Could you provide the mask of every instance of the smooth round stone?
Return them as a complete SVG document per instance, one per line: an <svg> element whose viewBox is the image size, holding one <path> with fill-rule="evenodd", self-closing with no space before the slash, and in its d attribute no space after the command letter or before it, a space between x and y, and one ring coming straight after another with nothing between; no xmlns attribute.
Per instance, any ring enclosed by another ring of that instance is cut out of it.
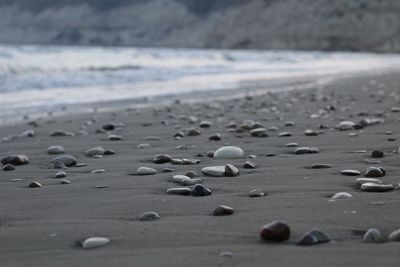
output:
<svg viewBox="0 0 400 267"><path fill-rule="evenodd" d="M169 194L176 195L183 195L185 196L190 195L192 194L192 190L190 188L184 187L181 187L177 188L170 188L165 191Z"/></svg>
<svg viewBox="0 0 400 267"><path fill-rule="evenodd" d="M153 162L157 164L161 164L168 163L172 161L172 157L169 155L163 154L159 154L154 157Z"/></svg>
<svg viewBox="0 0 400 267"><path fill-rule="evenodd" d="M291 230L290 229L286 222L280 221L275 221L268 224L267 224L262 227L260 235L263 240L269 241L280 242L288 240L290 237Z"/></svg>
<svg viewBox="0 0 400 267"><path fill-rule="evenodd" d="M153 175L158 173L156 169L151 168L147 167L139 167L136 172L137 175Z"/></svg>
<svg viewBox="0 0 400 267"><path fill-rule="evenodd" d="M57 178L65 178L66 177L66 173L64 171L60 171L56 173L54 177Z"/></svg>
<svg viewBox="0 0 400 267"><path fill-rule="evenodd" d="M123 137L118 135L109 135L108 138L110 141L118 141L123 140Z"/></svg>
<svg viewBox="0 0 400 267"><path fill-rule="evenodd" d="M377 178L382 177L386 174L384 172L381 168L375 167L370 167L366 170L365 175L365 177L372 178Z"/></svg>
<svg viewBox="0 0 400 267"><path fill-rule="evenodd" d="M384 156L384 152L380 150L374 150L373 152L372 150L371 157L374 158L383 158Z"/></svg>
<svg viewBox="0 0 400 267"><path fill-rule="evenodd" d="M309 153L314 154L315 153L319 153L319 149L316 147L312 147L311 146L310 151Z"/></svg>
<svg viewBox="0 0 400 267"><path fill-rule="evenodd" d="M230 164L227 164L225 167L225 175L229 177L235 177L239 175L240 174L238 168L237 169L234 165Z"/></svg>
<svg viewBox="0 0 400 267"><path fill-rule="evenodd" d="M93 174L105 173L107 171L104 169L95 169L97 170L93 170L92 169L91 174Z"/></svg>
<svg viewBox="0 0 400 267"><path fill-rule="evenodd" d="M357 170L348 169L340 171L340 174L348 176L356 176L361 175L361 172Z"/></svg>
<svg viewBox="0 0 400 267"><path fill-rule="evenodd" d="M286 147L290 147L288 148L293 147L298 147L298 143L288 143L284 146Z"/></svg>
<svg viewBox="0 0 400 267"><path fill-rule="evenodd" d="M113 123L109 123L102 126L103 131L104 130L107 131L111 131L115 129L116 127L117 126Z"/></svg>
<svg viewBox="0 0 400 267"><path fill-rule="evenodd" d="M82 248L86 249L90 249L95 248L106 245L111 242L110 241L108 238L102 237L92 237L85 239L82 243Z"/></svg>
<svg viewBox="0 0 400 267"><path fill-rule="evenodd" d="M64 147L56 145L54 146L52 146L48 147L47 152L48 154L53 155L60 154L64 154L65 152L65 151Z"/></svg>
<svg viewBox="0 0 400 267"><path fill-rule="evenodd" d="M220 177L225 176L225 166L208 166L210 167L205 167L201 169L202 173L209 176Z"/></svg>
<svg viewBox="0 0 400 267"><path fill-rule="evenodd" d="M314 164L310 167L313 169L321 169L330 168L333 166L329 164L315 163L317 164Z"/></svg>
<svg viewBox="0 0 400 267"><path fill-rule="evenodd" d="M172 178L172 180L173 182L183 184L181 183L189 184L190 184L190 183L192 179L190 177L183 175L174 175Z"/></svg>
<svg viewBox="0 0 400 267"><path fill-rule="evenodd" d="M74 166L78 168L80 167L84 167L88 165L85 163L78 163Z"/></svg>
<svg viewBox="0 0 400 267"><path fill-rule="evenodd" d="M232 215L234 211L234 209L228 206L222 205L220 205L214 209L213 214L215 216L221 216L228 215Z"/></svg>
<svg viewBox="0 0 400 267"><path fill-rule="evenodd" d="M192 196L207 196L212 194L211 190L204 186L200 184L197 184L193 187L192 192Z"/></svg>
<svg viewBox="0 0 400 267"><path fill-rule="evenodd" d="M226 146L219 148L214 154L214 158L219 159L235 159L242 158L244 157L244 153L242 149L238 147L234 146Z"/></svg>
<svg viewBox="0 0 400 267"><path fill-rule="evenodd" d="M340 124L336 126L336 128L342 131L351 130L355 128L353 127L357 124L351 121L343 121L339 123Z"/></svg>
<svg viewBox="0 0 400 267"><path fill-rule="evenodd" d="M390 191L394 189L394 186L391 184L385 184L367 183L363 183L360 188L362 191L369 192L385 192Z"/></svg>
<svg viewBox="0 0 400 267"><path fill-rule="evenodd" d="M104 151L104 155L114 155L115 153L115 151L111 149L105 149Z"/></svg>
<svg viewBox="0 0 400 267"><path fill-rule="evenodd" d="M381 180L372 178L358 178L357 177L356 182L358 186L362 186L363 184L368 183L383 184L383 182Z"/></svg>
<svg viewBox="0 0 400 267"><path fill-rule="evenodd" d="M268 131L272 132L276 132L280 130L279 129L277 126L272 126L268 128Z"/></svg>
<svg viewBox="0 0 400 267"><path fill-rule="evenodd" d="M61 161L57 161L53 163L53 168L56 169L67 169L67 168L64 163L60 162Z"/></svg>
<svg viewBox="0 0 400 267"><path fill-rule="evenodd" d="M306 136L318 136L318 133L313 130L308 129L304 132Z"/></svg>
<svg viewBox="0 0 400 267"><path fill-rule="evenodd" d="M349 193L345 192L339 192L337 193L331 197L332 200L343 199L347 199L352 197L353 196Z"/></svg>
<svg viewBox="0 0 400 267"><path fill-rule="evenodd" d="M212 126L212 122L210 121L201 121L199 125L199 127L204 128L208 128Z"/></svg>
<svg viewBox="0 0 400 267"><path fill-rule="evenodd" d="M189 129L188 134L188 136L196 136L201 135L202 131L199 129L194 127L194 128Z"/></svg>
<svg viewBox="0 0 400 267"><path fill-rule="evenodd" d="M363 237L363 241L366 243L384 243L387 241L385 236L377 229L374 229L372 228L368 230Z"/></svg>
<svg viewBox="0 0 400 267"><path fill-rule="evenodd" d="M256 169L257 167L258 166L254 163L250 161L246 161L243 166L244 169Z"/></svg>
<svg viewBox="0 0 400 267"><path fill-rule="evenodd" d="M284 126L288 127L292 127L296 125L297 124L293 121L288 121L284 123Z"/></svg>
<svg viewBox="0 0 400 267"><path fill-rule="evenodd" d="M181 131L178 132L173 135L174 138L182 138L186 135Z"/></svg>
<svg viewBox="0 0 400 267"><path fill-rule="evenodd" d="M172 168L163 168L162 171L164 173L168 173L173 172L176 170Z"/></svg>
<svg viewBox="0 0 400 267"><path fill-rule="evenodd" d="M207 154L208 157L213 158L214 156L214 151L208 151Z"/></svg>
<svg viewBox="0 0 400 267"><path fill-rule="evenodd" d="M5 164L7 165L4 165L2 169L4 170L2 171L12 171L16 169L14 165L10 164Z"/></svg>
<svg viewBox="0 0 400 267"><path fill-rule="evenodd" d="M185 177L186 176L190 178L193 178L198 176L198 174L194 171L189 171L185 173Z"/></svg>
<svg viewBox="0 0 400 267"><path fill-rule="evenodd" d="M100 155L104 155L105 151L105 149L103 147L99 146L96 147L88 149L85 153L85 156L90 157L92 157Z"/></svg>
<svg viewBox="0 0 400 267"><path fill-rule="evenodd" d="M268 137L267 130L268 129L262 128L257 128L255 129L254 129L250 131L250 135L254 137Z"/></svg>
<svg viewBox="0 0 400 267"><path fill-rule="evenodd" d="M61 162L62 163L67 167L71 167L76 165L77 163L77 162L76 158L70 155L62 155L57 157L56 157L51 160L51 163Z"/></svg>
<svg viewBox="0 0 400 267"><path fill-rule="evenodd" d="M152 211L148 212L146 212L140 215L139 220L142 221L151 221L160 219L160 217L156 212Z"/></svg>
<svg viewBox="0 0 400 267"><path fill-rule="evenodd" d="M29 163L29 160L27 156L25 155L11 155L13 156L8 156L3 158L1 161L2 165L11 164L15 166L27 164Z"/></svg>
<svg viewBox="0 0 400 267"><path fill-rule="evenodd" d="M35 135L35 131L33 129L29 129L25 131L20 134L20 137L34 137Z"/></svg>
<svg viewBox="0 0 400 267"><path fill-rule="evenodd" d="M152 145L150 144L143 143L145 144L139 144L137 147L137 149L145 149L152 148Z"/></svg>
<svg viewBox="0 0 400 267"><path fill-rule="evenodd" d="M65 185L66 184L71 184L71 181L70 181L66 179L62 179L60 182L60 183Z"/></svg>
<svg viewBox="0 0 400 267"><path fill-rule="evenodd" d="M209 140L214 141L220 141L221 139L221 135L219 133L215 133L217 134L214 134L209 137Z"/></svg>
<svg viewBox="0 0 400 267"><path fill-rule="evenodd" d="M393 231L389 236L389 238L388 236L389 241L396 242L400 242L400 229Z"/></svg>
<svg viewBox="0 0 400 267"><path fill-rule="evenodd" d="M29 188L39 188L43 187L39 182L35 181L34 181L29 184Z"/></svg>
<svg viewBox="0 0 400 267"><path fill-rule="evenodd" d="M314 245L331 241L331 240L329 237L326 233L319 229L313 229L305 234L300 240L297 244L297 245L304 246Z"/></svg>
<svg viewBox="0 0 400 267"><path fill-rule="evenodd" d="M172 159L171 162L171 164L176 165L183 165L183 160L181 159Z"/></svg>
<svg viewBox="0 0 400 267"><path fill-rule="evenodd" d="M62 130L54 130L50 132L49 136L52 137L60 137L67 136L71 136L75 135L73 133Z"/></svg>
<svg viewBox="0 0 400 267"><path fill-rule="evenodd" d="M261 188L257 188L252 190L248 193L249 197L261 197L265 196L265 194Z"/></svg>
<svg viewBox="0 0 400 267"><path fill-rule="evenodd" d="M292 135L292 133L290 132L281 132L283 133L279 133L278 137L291 137Z"/></svg>
<svg viewBox="0 0 400 267"><path fill-rule="evenodd" d="M306 154L311 153L311 148L309 147L301 147L297 148L294 152L296 154Z"/></svg>

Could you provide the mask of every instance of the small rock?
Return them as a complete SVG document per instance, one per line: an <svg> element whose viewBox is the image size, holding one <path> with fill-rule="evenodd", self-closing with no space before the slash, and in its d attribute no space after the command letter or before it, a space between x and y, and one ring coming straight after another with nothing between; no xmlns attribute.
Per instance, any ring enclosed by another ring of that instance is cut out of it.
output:
<svg viewBox="0 0 400 267"><path fill-rule="evenodd" d="M164 173L168 173L173 172L176 170L172 168L163 168L162 171Z"/></svg>
<svg viewBox="0 0 400 267"><path fill-rule="evenodd" d="M389 236L389 241L394 242L399 242L400 240L400 229L393 231Z"/></svg>
<svg viewBox="0 0 400 267"><path fill-rule="evenodd" d="M239 171L235 166L231 164L227 164L225 167L225 176L231 177L235 177L239 175Z"/></svg>
<svg viewBox="0 0 400 267"><path fill-rule="evenodd" d="M104 169L95 169L97 170L93 170L89 173L94 174L104 173L107 171Z"/></svg>
<svg viewBox="0 0 400 267"><path fill-rule="evenodd" d="M383 169L379 167L370 167L366 170L365 175L365 177L370 177L375 178L382 177L386 174L385 173L384 169Z"/></svg>
<svg viewBox="0 0 400 267"><path fill-rule="evenodd" d="M189 136L196 136L201 135L202 131L201 133L201 130L195 127L190 129L189 128L188 135Z"/></svg>
<svg viewBox="0 0 400 267"><path fill-rule="evenodd" d="M298 147L298 143L288 143L284 146L286 147L290 147L288 148L293 147Z"/></svg>
<svg viewBox="0 0 400 267"><path fill-rule="evenodd" d="M255 129L254 129L250 131L250 135L254 137L268 137L267 130L268 129L262 128L257 128Z"/></svg>
<svg viewBox="0 0 400 267"><path fill-rule="evenodd" d="M384 152L380 150L374 150L373 152L372 150L371 157L374 158L383 158L384 156Z"/></svg>
<svg viewBox="0 0 400 267"><path fill-rule="evenodd" d="M313 169L321 169L330 168L333 166L329 164L325 164L317 163L318 164L314 164L310 167Z"/></svg>
<svg viewBox="0 0 400 267"><path fill-rule="evenodd" d="M55 164L53 163L59 162L63 163L66 167L71 167L76 165L77 163L77 162L76 158L70 155L62 155L52 159L51 162L51 163Z"/></svg>
<svg viewBox="0 0 400 267"><path fill-rule="evenodd" d="M246 161L243 166L244 169L256 169L257 167L258 166L254 163L250 161Z"/></svg>
<svg viewBox="0 0 400 267"><path fill-rule="evenodd" d="M60 171L56 173L54 177L57 178L65 178L66 177L66 173L64 171Z"/></svg>
<svg viewBox="0 0 400 267"><path fill-rule="evenodd" d="M65 185L66 184L71 184L71 181L70 181L66 179L62 179L60 182L60 183Z"/></svg>
<svg viewBox="0 0 400 267"><path fill-rule="evenodd" d="M361 172L357 170L348 169L340 171L340 174L348 176L356 176L361 175Z"/></svg>
<svg viewBox="0 0 400 267"><path fill-rule="evenodd" d="M219 133L215 133L217 134L214 134L209 137L209 140L214 141L220 141L221 139L221 135Z"/></svg>
<svg viewBox="0 0 400 267"><path fill-rule="evenodd" d="M154 157L153 162L157 164L161 164L168 163L172 161L172 157L169 155L163 154L159 154Z"/></svg>
<svg viewBox="0 0 400 267"><path fill-rule="evenodd" d="M296 154L309 154L311 152L311 148L309 147L301 147L297 148L294 152Z"/></svg>
<svg viewBox="0 0 400 267"><path fill-rule="evenodd" d="M153 175L158 173L156 169L151 168L147 167L139 167L136 172L137 175Z"/></svg>
<svg viewBox="0 0 400 267"><path fill-rule="evenodd" d="M74 134L70 132L68 132L61 130L55 130L51 132L50 132L49 136L52 137L58 137L69 136L73 136Z"/></svg>
<svg viewBox="0 0 400 267"><path fill-rule="evenodd" d="M345 192L341 192L337 193L331 197L332 200L343 199L347 199L352 197L353 196L349 193Z"/></svg>
<svg viewBox="0 0 400 267"><path fill-rule="evenodd" d="M362 184L368 183L383 184L383 182L381 180L372 178L357 178L356 180L356 184L359 186L364 185Z"/></svg>
<svg viewBox="0 0 400 267"><path fill-rule="evenodd" d="M11 164L15 166L27 164L29 163L29 160L27 156L23 155L11 155L13 156L8 156L2 159L1 162L4 165Z"/></svg>
<svg viewBox="0 0 400 267"><path fill-rule="evenodd" d="M11 164L7 164L5 165L4 165L2 169L4 170L2 171L11 171L15 170L15 166Z"/></svg>
<svg viewBox="0 0 400 267"><path fill-rule="evenodd" d="M340 124L335 127L335 128L339 129L341 131L352 130L356 124L357 123L355 123L351 121L343 121L339 123Z"/></svg>
<svg viewBox="0 0 400 267"><path fill-rule="evenodd" d="M283 133L279 133L278 137L291 137L292 135L292 133L288 132L281 132Z"/></svg>
<svg viewBox="0 0 400 267"><path fill-rule="evenodd" d="M208 128L212 126L212 122L210 121L201 121L199 125L199 127L204 128Z"/></svg>
<svg viewBox="0 0 400 267"><path fill-rule="evenodd" d="M52 146L48 147L47 152L48 154L53 155L60 154L64 154L65 152L65 151L64 147L56 145L54 146Z"/></svg>
<svg viewBox="0 0 400 267"><path fill-rule="evenodd" d="M90 149L89 149L85 152L85 156L89 157L93 157L99 155L104 155L105 151L104 147L98 146Z"/></svg>
<svg viewBox="0 0 400 267"><path fill-rule="evenodd" d="M178 188L170 188L165 191L169 194L176 195L181 195L185 196L190 195L192 194L192 190L189 188L185 187L182 187Z"/></svg>
<svg viewBox="0 0 400 267"><path fill-rule="evenodd" d="M111 241L107 238L103 237L92 237L85 239L82 243L82 248L86 249L90 249L95 248L106 245Z"/></svg>
<svg viewBox="0 0 400 267"><path fill-rule="evenodd" d="M109 123L102 126L103 131L104 130L107 131L111 131L115 129L116 127L117 126L113 123Z"/></svg>
<svg viewBox="0 0 400 267"><path fill-rule="evenodd" d="M372 228L368 230L363 237L363 241L366 243L384 243L387 241L384 235L377 229L374 229Z"/></svg>
<svg viewBox="0 0 400 267"><path fill-rule="evenodd" d="M249 197L261 197L265 196L265 194L261 188L257 188L252 190L248 193Z"/></svg>
<svg viewBox="0 0 400 267"><path fill-rule="evenodd" d="M297 244L297 245L304 246L314 245L331 241L331 240L329 237L326 233L319 229L313 229L305 234L300 240Z"/></svg>
<svg viewBox="0 0 400 267"><path fill-rule="evenodd" d="M35 181L34 181L29 184L29 188L39 188L43 187L39 182Z"/></svg>
<svg viewBox="0 0 400 267"><path fill-rule="evenodd" d="M150 144L140 144L136 147L139 149L145 149L152 148L152 145Z"/></svg>
<svg viewBox="0 0 400 267"><path fill-rule="evenodd" d="M57 161L53 163L53 168L56 169L67 169L67 168L64 163L60 162L61 161Z"/></svg>
<svg viewBox="0 0 400 267"><path fill-rule="evenodd" d="M215 216L221 216L228 215L232 215L234 211L234 209L228 206L222 205L220 205L214 209L213 214Z"/></svg>
<svg viewBox="0 0 400 267"><path fill-rule="evenodd" d="M114 155L115 154L114 150L110 149L105 149L104 151L104 155Z"/></svg>
<svg viewBox="0 0 400 267"><path fill-rule="evenodd" d="M193 178L198 176L198 174L194 171L189 171L185 173L185 177L186 176L190 178Z"/></svg>
<svg viewBox="0 0 400 267"><path fill-rule="evenodd" d="M263 240L269 241L280 242L288 240L290 236L290 229L286 222L280 221L275 221L268 224L264 225L261 231L260 235Z"/></svg>
<svg viewBox="0 0 400 267"><path fill-rule="evenodd" d="M119 141L123 140L123 137L118 135L109 135L108 138L110 141Z"/></svg>
<svg viewBox="0 0 400 267"><path fill-rule="evenodd" d="M366 183L362 184L360 189L363 191L368 192L385 192L390 191L394 189L394 186L391 184L383 184L369 183Z"/></svg>
<svg viewBox="0 0 400 267"><path fill-rule="evenodd" d="M306 136L318 136L318 133L313 130L308 129L304 132Z"/></svg>
<svg viewBox="0 0 400 267"><path fill-rule="evenodd" d="M197 184L193 187L192 192L192 196L207 196L212 194L211 190L204 186L200 184Z"/></svg>
<svg viewBox="0 0 400 267"><path fill-rule="evenodd" d="M160 219L160 217L156 212L152 211L148 212L146 212L140 215L139 220L142 221L151 221Z"/></svg>
<svg viewBox="0 0 400 267"><path fill-rule="evenodd" d="M205 167L201 170L203 174L210 176L218 177L222 177L225 176L225 166L211 166L209 167Z"/></svg>
<svg viewBox="0 0 400 267"><path fill-rule="evenodd" d="M214 154L214 158L219 159L233 159L242 158L244 157L244 153L242 149L238 147L234 146L226 146L219 148Z"/></svg>

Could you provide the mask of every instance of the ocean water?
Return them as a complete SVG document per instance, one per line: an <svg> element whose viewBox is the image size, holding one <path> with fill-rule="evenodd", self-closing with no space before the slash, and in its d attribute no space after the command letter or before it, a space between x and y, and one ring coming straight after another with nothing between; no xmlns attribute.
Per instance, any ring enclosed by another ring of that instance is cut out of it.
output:
<svg viewBox="0 0 400 267"><path fill-rule="evenodd" d="M46 46L6 46L0 46L0 121L8 120L28 113L33 114L44 111L60 109L76 105L82 107L101 102L126 101L130 100L182 94L193 92L204 92L212 90L228 90L240 88L244 83L311 76L328 76L340 74L400 67L400 56L395 54L343 53L285 51L249 51L141 48Z"/></svg>

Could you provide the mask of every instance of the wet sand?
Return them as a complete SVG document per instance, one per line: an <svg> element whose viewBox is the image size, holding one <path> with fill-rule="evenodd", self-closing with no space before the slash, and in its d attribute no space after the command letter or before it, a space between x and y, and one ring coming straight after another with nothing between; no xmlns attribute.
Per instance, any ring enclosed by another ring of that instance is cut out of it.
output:
<svg viewBox="0 0 400 267"><path fill-rule="evenodd" d="M0 171L1 212L0 221L0 258L3 266L295 266L398 266L400 243L368 244L363 242L363 234L370 228L377 228L387 235L400 227L400 198L398 189L400 166L398 153L400 128L399 123L400 115L394 107L400 106L400 81L398 72L342 79L325 86L298 91L268 93L246 98L190 103L183 102L157 108L131 109L38 119L34 137L11 138L31 128L27 123L0 127L0 137L12 137L0 143L0 158L16 154L28 155L30 164L16 167L16 171ZM356 178L339 174L343 169L356 169L363 173L369 166L383 166L387 172L382 181L395 185L395 190L382 193L362 192L355 185ZM166 189L179 186L169 181L172 176L195 170L207 188L212 189L212 195L201 197L168 195ZM53 178L56 172L50 162L54 155L48 155L46 149L53 145L61 145L84 166L65 169L70 184L60 184L60 179ZM265 242L260 239L260 231L263 225L276 220L285 220L293 232L289 240L281 243ZM267 131L269 137L251 137L248 131L230 130L225 126L234 120L239 126L245 120L257 121L267 129L275 125L279 131ZM199 156L227 144L243 148L245 155L243 159L217 159ZM333 240L327 243L304 247L294 244L311 228L321 228ZM232 163L240 169L240 175L236 177L209 177L201 174L202 167ZM333 127L346 120L357 122L364 118L384 119L383 123L368 126L360 130L339 131ZM168 154L175 158L199 159L202 163L193 165L154 164L152 160L156 154ZM110 241L109 245L89 250L81 248L76 242L92 236L108 237ZM198 126L201 120L212 121L212 127L201 129L201 135L173 139L175 133ZM84 152L97 145L114 150L116 154L95 158L85 157ZM293 153L296 148L284 146L294 141L300 147L317 147L320 153L299 155ZM213 208L222 204L234 208L234 215L217 217L212 215ZM158 169L158 174L146 176L129 175L142 166ZM160 216L159 220L143 222L138 219L141 213L155 210ZM107 123L123 123L123 127L106 133L95 132ZM50 137L50 132L57 129L73 132L75 136ZM371 164L371 152L377 149L384 151L385 157ZM349 192L353 198L329 201L331 196L339 192ZM250 198L247 192L259 187L267 194L263 197ZM311 165L316 163L332 164L332 169L310 169ZM248 170L242 168L246 159L256 163L259 168ZM108 134L115 134L124 137L122 141L109 141ZM317 136L307 136L303 133L308 128L320 132ZM210 141L209 137L215 133L221 133L222 141ZM42 183L43 188L27 188L31 181ZM145 149L136 148L141 143L149 143L153 147ZM292 132L291 137L278 137L280 132ZM196 116L200 121L191 124L189 116ZM163 174L162 169L169 167L176 171ZM161 140L146 140L146 136L158 136ZM105 173L91 174L95 169L105 169ZM178 145L187 145L187 150L177 150ZM295 122L295 126L284 126L287 121ZM249 154L257 157L248 159Z"/></svg>

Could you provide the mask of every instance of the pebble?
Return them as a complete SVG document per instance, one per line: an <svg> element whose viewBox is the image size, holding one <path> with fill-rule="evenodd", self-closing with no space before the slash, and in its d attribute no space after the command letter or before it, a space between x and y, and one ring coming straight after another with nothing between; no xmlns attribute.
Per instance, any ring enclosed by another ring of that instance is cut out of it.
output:
<svg viewBox="0 0 400 267"><path fill-rule="evenodd" d="M181 187L177 188L170 188L165 191L169 194L176 195L183 195L185 196L190 195L192 194L192 190L190 188L184 187Z"/></svg>
<svg viewBox="0 0 400 267"><path fill-rule="evenodd" d="M56 173L54 177L55 178L65 178L66 177L66 173L64 171L60 171Z"/></svg>
<svg viewBox="0 0 400 267"><path fill-rule="evenodd" d="M363 241L366 243L384 243L387 241L384 235L377 229L374 229L372 228L368 230L363 237Z"/></svg>
<svg viewBox="0 0 400 267"><path fill-rule="evenodd" d="M54 162L52 167L55 169L67 169L67 168L64 163L60 162L61 161L57 161L55 162Z"/></svg>
<svg viewBox="0 0 400 267"><path fill-rule="evenodd" d="M47 152L48 154L53 155L60 154L64 154L65 152L65 151L64 147L56 145L54 146L52 146L48 147Z"/></svg>
<svg viewBox="0 0 400 267"><path fill-rule="evenodd" d="M104 155L114 155L115 153L115 151L111 149L105 149L104 151Z"/></svg>
<svg viewBox="0 0 400 267"><path fill-rule="evenodd" d="M147 167L139 167L136 172L137 175L153 175L158 173L156 169Z"/></svg>
<svg viewBox="0 0 400 267"><path fill-rule="evenodd" d="M212 126L212 122L210 121L201 121L199 125L199 127L204 128L208 128Z"/></svg>
<svg viewBox="0 0 400 267"><path fill-rule="evenodd" d="M59 182L62 184L71 184L71 181L70 181L66 179L63 179Z"/></svg>
<svg viewBox="0 0 400 267"><path fill-rule="evenodd" d="M224 146L215 151L214 156L214 158L219 159L232 159L243 158L244 154L243 150L239 147L233 146Z"/></svg>
<svg viewBox="0 0 400 267"><path fill-rule="evenodd" d="M290 229L286 222L280 221L275 221L268 224L267 224L262 227L260 235L263 240L269 241L280 242L288 240L290 237L291 230Z"/></svg>
<svg viewBox="0 0 400 267"><path fill-rule="evenodd" d="M198 174L194 171L189 171L185 173L185 176L188 176L189 178L193 178L198 176Z"/></svg>
<svg viewBox="0 0 400 267"><path fill-rule="evenodd" d="M356 180L356 184L359 186L364 185L362 184L368 183L383 184L383 182L381 180L372 178L357 178Z"/></svg>
<svg viewBox="0 0 400 267"><path fill-rule="evenodd" d="M286 147L290 147L288 148L293 147L298 147L298 143L288 143L284 146Z"/></svg>
<svg viewBox="0 0 400 267"><path fill-rule="evenodd" d="M162 171L164 173L168 173L173 172L176 170L172 168L163 168Z"/></svg>
<svg viewBox="0 0 400 267"><path fill-rule="evenodd" d="M75 135L71 132L69 132L61 130L52 130L54 131L50 132L49 136L52 137L59 137L68 136L72 136Z"/></svg>
<svg viewBox="0 0 400 267"><path fill-rule="evenodd" d="M391 184L380 184L372 183L368 182L370 183L365 183L361 185L360 189L363 191L368 192L385 192L390 191L394 189L394 186Z"/></svg>
<svg viewBox="0 0 400 267"><path fill-rule="evenodd" d="M278 137L291 137L292 135L292 133L288 132L281 132L283 133L279 133Z"/></svg>
<svg viewBox="0 0 400 267"><path fill-rule="evenodd" d="M313 130L308 129L303 133L307 136L318 136L318 133Z"/></svg>
<svg viewBox="0 0 400 267"><path fill-rule="evenodd" d="M15 166L11 164L7 163L9 164L4 165L2 169L4 170L2 171L11 171L15 170Z"/></svg>
<svg viewBox="0 0 400 267"><path fill-rule="evenodd" d="M111 131L115 129L116 127L117 126L113 123L109 123L102 126L103 131L104 130L107 131Z"/></svg>
<svg viewBox="0 0 400 267"><path fill-rule="evenodd" d="M384 169L383 169L379 167L370 167L366 170L365 175L365 177L369 177L376 178L382 177L386 174L385 173Z"/></svg>
<svg viewBox="0 0 400 267"><path fill-rule="evenodd" d="M106 245L111 242L110 241L108 238L102 237L92 237L85 239L82 243L82 248L86 249L90 249L95 248Z"/></svg>
<svg viewBox="0 0 400 267"><path fill-rule="evenodd" d="M231 215L234 213L234 209L228 206L222 205L220 205L214 209L213 214L214 216L218 216Z"/></svg>
<svg viewBox="0 0 400 267"><path fill-rule="evenodd" d="M192 196L207 196L212 194L211 190L208 188L200 184L197 184L193 187L192 192Z"/></svg>
<svg viewBox="0 0 400 267"><path fill-rule="evenodd" d="M172 161L172 157L170 155L164 154L159 154L154 157L153 162L157 164L161 164L168 163Z"/></svg>
<svg viewBox="0 0 400 267"><path fill-rule="evenodd" d="M268 137L267 130L268 129L262 128L257 128L255 129L254 129L250 131L250 135L254 137Z"/></svg>
<svg viewBox="0 0 400 267"><path fill-rule="evenodd" d="M183 175L175 175L172 177L172 181L176 183L177 183L184 185L194 185L190 183L193 181L192 180L190 177Z"/></svg>
<svg viewBox="0 0 400 267"><path fill-rule="evenodd" d="M340 174L348 176L356 176L361 175L361 172L357 170L348 169L340 171Z"/></svg>
<svg viewBox="0 0 400 267"><path fill-rule="evenodd" d="M179 131L172 136L175 138L182 138L186 135L181 131Z"/></svg>
<svg viewBox="0 0 400 267"><path fill-rule="evenodd" d="M373 152L372 150L371 157L374 158L383 158L384 156L384 152L380 150L374 150Z"/></svg>
<svg viewBox="0 0 400 267"><path fill-rule="evenodd" d="M221 139L221 135L219 133L215 133L217 134L214 134L209 137L209 140L214 141L220 141Z"/></svg>
<svg viewBox="0 0 400 267"><path fill-rule="evenodd" d="M345 192L339 192L337 193L331 197L332 200L343 199L347 199L352 197L353 196L349 193Z"/></svg>
<svg viewBox="0 0 400 267"><path fill-rule="evenodd" d="M118 141L123 140L123 137L118 135L109 135L108 138L110 141Z"/></svg>
<svg viewBox="0 0 400 267"><path fill-rule="evenodd" d="M201 169L202 173L209 176L220 177L225 176L225 166L208 166L210 167L205 167Z"/></svg>
<svg viewBox="0 0 400 267"><path fill-rule="evenodd" d="M261 188L257 188L252 190L248 193L249 197L261 197L265 196L265 194Z"/></svg>
<svg viewBox="0 0 400 267"><path fill-rule="evenodd" d="M152 145L150 144L145 143L143 144L139 144L137 147L137 149L145 149L152 148Z"/></svg>
<svg viewBox="0 0 400 267"><path fill-rule="evenodd" d="M194 127L190 129L189 128L188 135L189 136L196 136L201 135L202 131L199 129L195 127Z"/></svg>
<svg viewBox="0 0 400 267"><path fill-rule="evenodd" d="M301 147L297 148L294 152L296 154L306 154L319 153L319 149L315 147Z"/></svg>
<svg viewBox="0 0 400 267"><path fill-rule="evenodd" d="M331 240L327 234L323 231L319 229L313 229L305 234L300 240L297 244L297 245L304 246L314 245L331 241Z"/></svg>
<svg viewBox="0 0 400 267"><path fill-rule="evenodd" d="M87 150L84 154L88 157L92 157L100 155L104 155L105 151L106 150L102 147L100 146L96 146L98 147L91 148Z"/></svg>
<svg viewBox="0 0 400 267"><path fill-rule="evenodd" d="M351 121L343 121L339 123L336 127L338 129L342 131L351 130L353 130L355 125L357 124Z"/></svg>
<svg viewBox="0 0 400 267"><path fill-rule="evenodd" d="M27 164L29 163L29 160L27 156L25 155L11 155L13 156L8 156L3 158L1 161L2 165L11 164L15 166Z"/></svg>
<svg viewBox="0 0 400 267"><path fill-rule="evenodd" d="M400 240L400 229L393 231L389 236L389 238L388 236L389 241L395 242L399 242Z"/></svg>
<svg viewBox="0 0 400 267"><path fill-rule="evenodd" d="M148 212L146 212L140 215L139 220L142 221L151 221L160 219L160 217L156 212L152 211Z"/></svg>
<svg viewBox="0 0 400 267"><path fill-rule="evenodd" d="M29 184L29 188L39 188L43 187L39 182L35 181L34 181Z"/></svg>
<svg viewBox="0 0 400 267"><path fill-rule="evenodd" d="M51 163L55 164L56 162L60 162L64 164L67 167L71 167L76 165L77 163L77 162L76 158L70 155L62 155L57 157L56 157L51 160Z"/></svg>
<svg viewBox="0 0 400 267"><path fill-rule="evenodd" d="M97 170L93 170L89 173L94 174L104 173L107 171L104 169L95 169Z"/></svg>
<svg viewBox="0 0 400 267"><path fill-rule="evenodd" d="M319 169L332 168L332 165L328 164L327 164L318 163L314 164L310 167L313 169Z"/></svg>
<svg viewBox="0 0 400 267"><path fill-rule="evenodd" d="M256 169L257 167L258 166L254 163L250 161L246 161L243 166L244 169Z"/></svg>
<svg viewBox="0 0 400 267"><path fill-rule="evenodd" d="M239 175L240 173L238 169L233 165L231 164L227 164L225 167L225 176L231 177L235 177Z"/></svg>

